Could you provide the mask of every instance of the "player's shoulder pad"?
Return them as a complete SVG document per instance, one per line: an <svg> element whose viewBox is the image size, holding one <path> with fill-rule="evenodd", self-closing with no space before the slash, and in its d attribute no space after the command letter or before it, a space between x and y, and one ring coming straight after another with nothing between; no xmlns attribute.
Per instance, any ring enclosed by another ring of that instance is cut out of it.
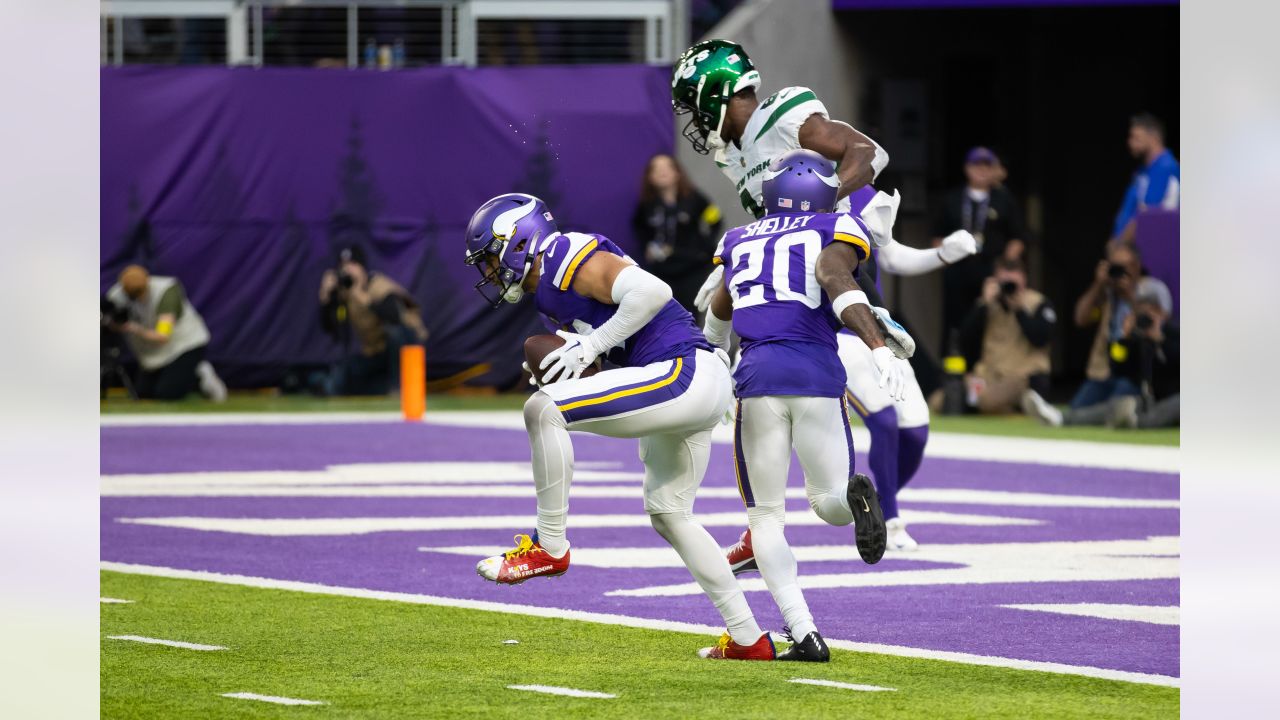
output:
<svg viewBox="0 0 1280 720"><path fill-rule="evenodd" d="M794 86L780 90L769 97L761 104L761 108L767 115L756 134L756 140L772 129L782 133L792 141L798 143L798 130L811 115L820 114L825 118L829 117L826 108L813 91L808 88L800 86Z"/></svg>
<svg viewBox="0 0 1280 720"><path fill-rule="evenodd" d="M561 233L549 242L542 252L542 277L552 283L555 288L564 291L570 288L575 273L587 258L601 247L601 238L595 235L575 232Z"/></svg>
<svg viewBox="0 0 1280 720"><path fill-rule="evenodd" d="M858 254L860 260L868 257L871 251L870 241L871 233L861 219L849 213L840 213L835 215L832 241L844 242L854 246Z"/></svg>

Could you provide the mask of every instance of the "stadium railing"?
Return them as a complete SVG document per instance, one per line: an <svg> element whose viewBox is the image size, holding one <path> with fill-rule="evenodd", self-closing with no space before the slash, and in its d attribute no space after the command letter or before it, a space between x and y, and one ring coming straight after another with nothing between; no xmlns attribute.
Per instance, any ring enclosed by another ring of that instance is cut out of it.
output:
<svg viewBox="0 0 1280 720"><path fill-rule="evenodd" d="M669 64L688 40L689 0L293 0L102 0L100 4L102 65L141 63L373 67L388 69L420 65L566 64L615 62Z"/></svg>

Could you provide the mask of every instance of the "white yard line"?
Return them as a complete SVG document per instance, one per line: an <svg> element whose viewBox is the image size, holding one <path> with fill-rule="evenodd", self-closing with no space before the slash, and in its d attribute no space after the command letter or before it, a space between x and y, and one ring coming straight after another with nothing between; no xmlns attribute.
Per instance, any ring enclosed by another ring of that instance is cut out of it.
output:
<svg viewBox="0 0 1280 720"><path fill-rule="evenodd" d="M897 689L878 686L861 684L846 683L828 680L801 678L793 678L788 681L793 683L837 688L850 690L872 692L893 692Z"/></svg>
<svg viewBox="0 0 1280 720"><path fill-rule="evenodd" d="M167 646L199 651L211 651L226 650L227 648L222 646L193 643L132 635L120 635L118 636L108 636L109 639Z"/></svg>
<svg viewBox="0 0 1280 720"><path fill-rule="evenodd" d="M935 432L930 435L927 456L940 458L1106 468L1175 473L1180 469L1179 448L1118 443L1103 443L1069 440L1056 440ZM106 427L139 426L291 424L331 424L385 422L401 422L400 415L394 412L301 412L297 413L215 413L100 415L100 425ZM457 427L482 427L522 431L524 427L521 411L462 411L432 412L428 410L424 424ZM718 443L732 443L732 432L729 426L721 425L714 429L713 440ZM855 446L864 450L869 445L869 435L865 428L855 427L853 431Z"/></svg>
<svg viewBox="0 0 1280 720"><path fill-rule="evenodd" d="M488 479L487 467L494 464L481 462L469 476L465 467L441 476L411 478L404 473L389 471L382 477L372 474L357 479L331 475L325 471L274 472L268 471L103 475L99 489L102 497L460 497L513 498L534 497L535 491L527 464L522 476ZM1178 509L1178 499L1132 498L989 490L908 487L898 497L910 502L1019 507L1074 507L1120 509ZM576 470L571 496L577 498L641 498L643 473ZM698 489L698 498L739 500L738 488L709 486ZM786 489L786 498L805 499L807 490L799 487Z"/></svg>
<svg viewBox="0 0 1280 720"><path fill-rule="evenodd" d="M615 699L617 696L613 694L569 688L558 687L533 684L534 685L508 685L507 689L542 693L547 694L571 697L605 699Z"/></svg>
<svg viewBox="0 0 1280 720"><path fill-rule="evenodd" d="M102 570L141 575L211 582L257 588L276 589L339 596L498 612L538 617L565 619L620 626L718 636L723 633L723 628L696 624L563 609L354 588L330 586L320 584L103 561ZM847 650L986 666L1081 676L1135 683L1179 687L1180 678L1119 670L916 648L828 639L828 646Z"/></svg>
<svg viewBox="0 0 1280 720"><path fill-rule="evenodd" d="M1006 608L1114 620L1138 622L1165 625L1180 625L1180 606L1157 606L1122 604L1109 604L1079 603L1077 604L1015 604L1001 606Z"/></svg>
<svg viewBox="0 0 1280 720"><path fill-rule="evenodd" d="M420 517L265 518L180 516L116 518L121 523L265 536L357 535L380 532L415 532L449 530L488 529L527 530L530 522L528 515ZM906 522L918 525L935 524L996 527L1001 526L1042 526L1043 521L1024 518L918 510L902 510L902 516ZM647 515L637 514L580 514L574 516L574 528L591 528L650 527L651 521ZM741 527L744 514L739 510L734 512L701 513L696 516L703 527ZM808 509L786 512L785 522L789 526L820 526L826 523Z"/></svg>
<svg viewBox="0 0 1280 720"><path fill-rule="evenodd" d="M220 696L222 697L251 700L283 705L291 705L295 706L304 705L324 705L325 702L309 700L242 692L236 693L225 693Z"/></svg>
<svg viewBox="0 0 1280 720"><path fill-rule="evenodd" d="M130 604L135 601L124 599L113 598L105 597L100 597L100 604Z"/></svg>
<svg viewBox="0 0 1280 720"><path fill-rule="evenodd" d="M336 424L379 422L403 422L401 413L385 411L353 412L322 412L267 413L245 412L102 414L100 418L100 426L108 427L161 426L189 426L287 424L291 425Z"/></svg>

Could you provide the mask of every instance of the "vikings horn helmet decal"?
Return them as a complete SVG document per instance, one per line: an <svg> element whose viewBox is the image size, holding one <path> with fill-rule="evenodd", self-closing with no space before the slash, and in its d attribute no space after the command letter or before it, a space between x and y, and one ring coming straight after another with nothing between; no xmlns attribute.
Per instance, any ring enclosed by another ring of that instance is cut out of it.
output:
<svg viewBox="0 0 1280 720"><path fill-rule="evenodd" d="M559 232L554 219L544 202L535 196L519 193L509 193L491 199L480 206L472 216L466 232L466 264L476 266L482 278L474 286L494 308L505 302L518 302L524 294L521 284L540 248Z"/></svg>
<svg viewBox="0 0 1280 720"><path fill-rule="evenodd" d="M766 213L797 212L827 213L835 210L840 182L832 162L815 152L800 148L784 154L771 161L765 173L762 183L762 191Z"/></svg>

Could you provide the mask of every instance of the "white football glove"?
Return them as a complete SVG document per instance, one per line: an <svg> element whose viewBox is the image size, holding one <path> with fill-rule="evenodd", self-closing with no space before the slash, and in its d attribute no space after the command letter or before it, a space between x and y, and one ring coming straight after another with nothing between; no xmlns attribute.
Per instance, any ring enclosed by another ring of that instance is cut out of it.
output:
<svg viewBox="0 0 1280 720"><path fill-rule="evenodd" d="M893 239L893 229L901 199L896 189L892 196L888 195L881 191L876 193L859 214L867 228L872 234L872 242L878 247L887 246Z"/></svg>
<svg viewBox="0 0 1280 720"><path fill-rule="evenodd" d="M564 344L547 354L540 364L540 369L544 371L543 382L549 384L566 379L576 379L600 354L588 336L557 329L556 334L565 340Z"/></svg>
<svg viewBox="0 0 1280 720"><path fill-rule="evenodd" d="M704 282L697 294L694 302L695 306L699 312L707 312L712 299L717 289L723 284L724 270L723 265L717 265Z"/></svg>
<svg viewBox="0 0 1280 720"><path fill-rule="evenodd" d="M957 230L944 238L939 249L939 255L945 263L952 264L969 256L976 254L978 250L976 240L972 234L965 230Z"/></svg>
<svg viewBox="0 0 1280 720"><path fill-rule="evenodd" d="M893 320L888 310L882 307L872 306L872 310L884 334L885 343L893 352L895 356L901 359L907 359L913 356L916 348L916 343L903 326Z"/></svg>
<svg viewBox="0 0 1280 720"><path fill-rule="evenodd" d="M522 362L522 367L525 372L529 373L528 383L535 388L540 388L540 386L537 377L533 372L526 360L525 362Z"/></svg>
<svg viewBox="0 0 1280 720"><path fill-rule="evenodd" d="M879 386L886 389L891 398L896 401L904 401L907 378L905 370L901 365L907 361L897 358L889 347L883 346L872 350L872 358L879 374Z"/></svg>

